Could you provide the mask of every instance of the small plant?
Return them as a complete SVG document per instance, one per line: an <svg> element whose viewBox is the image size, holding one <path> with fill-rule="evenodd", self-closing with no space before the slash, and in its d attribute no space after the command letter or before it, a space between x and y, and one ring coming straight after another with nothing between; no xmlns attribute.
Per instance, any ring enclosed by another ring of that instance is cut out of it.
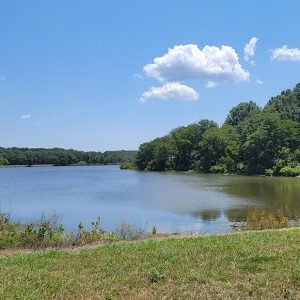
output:
<svg viewBox="0 0 300 300"><path fill-rule="evenodd" d="M17 232L17 224L13 223L10 222L10 214L0 212L0 249L2 249L8 247L12 247L16 245L18 241Z"/></svg>
<svg viewBox="0 0 300 300"><path fill-rule="evenodd" d="M259 210L257 209L250 212L247 217L247 229L253 230L274 229L285 228L289 227L289 220L285 210L283 209L277 209L273 211Z"/></svg>
<svg viewBox="0 0 300 300"><path fill-rule="evenodd" d="M27 224L23 230L19 234L19 242L20 246L29 247L40 247L59 246L64 244L65 236L64 228L59 222L59 217L56 213L49 217L42 215L39 220L34 223Z"/></svg>
<svg viewBox="0 0 300 300"><path fill-rule="evenodd" d="M133 225L128 223L124 220L122 220L120 225L115 231L115 233L116 237L121 239L132 240L144 237L146 235L146 231L147 223L144 228L138 228Z"/></svg>
<svg viewBox="0 0 300 300"><path fill-rule="evenodd" d="M82 244L89 243L101 240L103 240L105 233L102 229L99 228L100 222L100 218L98 217L95 221L91 223L91 229L90 231L86 230L83 224L84 223L81 223L78 225L79 233L75 243L78 244Z"/></svg>
<svg viewBox="0 0 300 300"><path fill-rule="evenodd" d="M152 229L152 235L156 235L157 233L157 228L154 226Z"/></svg>
<svg viewBox="0 0 300 300"><path fill-rule="evenodd" d="M160 273L158 270L154 269L153 269L149 275L149 278L150 282L154 283L158 283L159 282L165 278L165 275Z"/></svg>

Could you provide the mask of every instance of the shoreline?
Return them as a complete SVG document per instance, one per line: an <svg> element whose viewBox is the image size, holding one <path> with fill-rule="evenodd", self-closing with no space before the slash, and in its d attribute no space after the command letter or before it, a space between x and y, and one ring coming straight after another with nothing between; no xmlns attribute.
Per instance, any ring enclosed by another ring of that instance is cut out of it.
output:
<svg viewBox="0 0 300 300"><path fill-rule="evenodd" d="M254 230L239 230L227 232L203 233L190 234L182 233L173 233L159 234L151 236L148 236L131 240L102 240L81 245L60 246L54 247L44 247L31 248L21 247L0 249L0 258L18 254L43 253L54 250L59 251L70 253L77 252L83 250L97 249L98 248L110 245L114 246L116 245L129 244L127 245L146 242L155 241L162 241L176 239L187 239L194 238L196 239L208 237L219 237L239 235L255 233L262 233L283 232L287 231L300 230L300 227L296 226L294 227L274 229Z"/></svg>

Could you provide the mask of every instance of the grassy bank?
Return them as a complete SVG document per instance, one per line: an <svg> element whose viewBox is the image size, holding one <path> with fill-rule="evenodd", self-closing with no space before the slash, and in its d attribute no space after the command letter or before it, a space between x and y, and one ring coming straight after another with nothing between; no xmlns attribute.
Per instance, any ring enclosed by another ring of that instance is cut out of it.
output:
<svg viewBox="0 0 300 300"><path fill-rule="evenodd" d="M107 245L94 249L89 249L72 252L53 250L41 252L18 254L0 257L0 299L162 299L300 299L300 229L295 229L274 231L248 232L229 235L209 236L190 238L170 238L162 240L150 240Z"/></svg>

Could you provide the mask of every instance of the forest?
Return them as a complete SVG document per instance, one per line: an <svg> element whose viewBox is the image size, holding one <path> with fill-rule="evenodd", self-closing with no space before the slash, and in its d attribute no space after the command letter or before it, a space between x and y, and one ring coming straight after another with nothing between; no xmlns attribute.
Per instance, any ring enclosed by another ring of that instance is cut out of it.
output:
<svg viewBox="0 0 300 300"><path fill-rule="evenodd" d="M166 135L140 145L136 160L136 166L139 170L162 171L168 170L185 171L193 170L197 172L242 174L249 175L258 174L284 176L300 176L300 82L294 88L283 91L280 95L271 98L265 106L261 108L253 101L240 103L230 110L224 123L220 126L212 120L202 120L197 123L176 128Z"/></svg>
<svg viewBox="0 0 300 300"><path fill-rule="evenodd" d="M109 164L120 164L126 162L131 162L135 160L136 152L138 151L125 151L127 150L98 152L92 151L88 152L69 149L68 150L59 148L48 149L40 148L21 148L14 147L10 148L0 148L0 165L24 165L28 166L37 165L54 165L58 166L75 165L86 165Z"/></svg>

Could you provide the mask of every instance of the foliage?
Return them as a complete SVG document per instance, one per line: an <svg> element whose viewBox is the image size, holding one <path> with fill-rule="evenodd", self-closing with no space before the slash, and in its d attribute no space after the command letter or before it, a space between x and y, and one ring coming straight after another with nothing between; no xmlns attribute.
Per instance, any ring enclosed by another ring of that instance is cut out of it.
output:
<svg viewBox="0 0 300 300"><path fill-rule="evenodd" d="M169 137L161 137L163 138L158 138L149 143L145 143L140 146L139 151L137 155L136 164L138 169L142 170L159 171L163 171L167 170L172 169L173 161L173 157L172 153L174 153L172 145Z"/></svg>
<svg viewBox="0 0 300 300"><path fill-rule="evenodd" d="M247 217L247 228L251 230L255 230L272 229L286 228L289 227L288 217L284 209L277 209L273 211L269 211L261 209L250 211Z"/></svg>
<svg viewBox="0 0 300 300"><path fill-rule="evenodd" d="M173 130L167 135L141 145L137 154L136 164L138 169L154 171L176 170L181 171L194 170L199 172L253 174L259 174L289 176L297 176L300 163L300 82L294 89L285 91L279 96L272 98L262 110L252 101L242 103L231 109L223 125L219 127L214 121L202 120L197 123L177 128Z"/></svg>
<svg viewBox="0 0 300 300"><path fill-rule="evenodd" d="M0 148L0 165L25 165L29 166L36 165L43 165L47 164L60 166L69 165L77 165L100 164L118 164L126 162L134 162L136 155L136 151L124 151L126 150L116 151L96 152L92 151L88 152L80 151L69 149L68 150L59 148L48 149L40 148L18 148L15 147L11 148Z"/></svg>
<svg viewBox="0 0 300 300"><path fill-rule="evenodd" d="M157 229L155 225L153 228L152 226L152 235L156 235L157 233Z"/></svg>
<svg viewBox="0 0 300 300"><path fill-rule="evenodd" d="M131 162L125 162L124 164L123 162L120 166L120 169L123 170L135 170L136 168L136 167L135 163Z"/></svg>
<svg viewBox="0 0 300 300"><path fill-rule="evenodd" d="M63 247L73 245L82 245L95 242L110 241L119 239L124 240L132 240L149 236L155 235L157 232L156 226L152 228L152 232L146 232L147 223L143 228L130 224L123 220L120 225L115 231L109 232L103 230L100 226L100 218L98 218L93 222L91 222L91 226L88 230L81 222L78 226L78 232L74 233L73 231L66 233L63 226L59 223L60 217L56 214L48 216L43 215L35 222L24 224L13 222L10 219L10 215L0 211L0 249L13 248L36 248Z"/></svg>
<svg viewBox="0 0 300 300"><path fill-rule="evenodd" d="M264 110L270 112L276 112L280 114L282 118L286 120L290 120L298 122L300 122L300 83L298 83L293 90L288 89L288 90L283 91L280 95L271 98L271 99L266 106Z"/></svg>
<svg viewBox="0 0 300 300"><path fill-rule="evenodd" d="M137 227L133 225L128 223L124 220L122 220L120 225L115 231L115 236L120 239L132 240L140 238L146 235L146 224L144 228Z"/></svg>
<svg viewBox="0 0 300 300"><path fill-rule="evenodd" d="M7 159L4 155L0 153L0 165L7 165L9 163Z"/></svg>
<svg viewBox="0 0 300 300"><path fill-rule="evenodd" d="M284 176L289 176L293 177L298 176L300 175L300 165L299 165L295 167L290 166L286 166L280 169L279 173Z"/></svg>
<svg viewBox="0 0 300 300"><path fill-rule="evenodd" d="M31 223L26 225L24 230L19 233L19 238L18 245L20 246L33 248L40 247L60 246L66 243L64 232L64 229L62 225L58 223L58 215L54 215L48 218L43 216L35 223Z"/></svg>
<svg viewBox="0 0 300 300"><path fill-rule="evenodd" d="M260 112L260 108L257 105L257 104L252 101L248 102L245 102L241 103L230 110L228 115L225 121L225 124L230 124L228 125L236 126L247 119L251 117L255 114Z"/></svg>
<svg viewBox="0 0 300 300"><path fill-rule="evenodd" d="M11 247L15 245L17 242L17 224L13 223L10 222L10 215L5 213L0 212L0 249L7 247Z"/></svg>
<svg viewBox="0 0 300 300"><path fill-rule="evenodd" d="M78 226L79 231L78 236L74 242L76 244L84 244L93 242L97 241L102 240L105 238L105 231L99 228L100 222L100 218L97 218L96 221L92 222L91 225L91 230L87 230L81 222Z"/></svg>

